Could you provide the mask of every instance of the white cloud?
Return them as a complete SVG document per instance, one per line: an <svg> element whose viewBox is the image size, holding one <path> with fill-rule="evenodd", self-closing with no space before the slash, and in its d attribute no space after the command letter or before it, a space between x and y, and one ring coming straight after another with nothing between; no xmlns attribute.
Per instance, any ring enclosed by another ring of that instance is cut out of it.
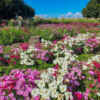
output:
<svg viewBox="0 0 100 100"><path fill-rule="evenodd" d="M72 17L73 15L73 13L72 12L68 12L65 16L66 17Z"/></svg>
<svg viewBox="0 0 100 100"><path fill-rule="evenodd" d="M82 13L78 12L75 13L69 12L66 14L64 14L59 17L62 18L60 17L69 18L82 18L82 16L83 18Z"/></svg>
<svg viewBox="0 0 100 100"><path fill-rule="evenodd" d="M79 12L75 12L77 13L73 14L73 17L76 18L82 18L83 17L81 13Z"/></svg>
<svg viewBox="0 0 100 100"><path fill-rule="evenodd" d="M61 17L66 18L82 18L83 17L81 12L71 13L73 12L68 12L67 14L63 14L58 16L57 18L63 18ZM52 18L52 17L46 14L39 14L35 16L38 16L42 18Z"/></svg>

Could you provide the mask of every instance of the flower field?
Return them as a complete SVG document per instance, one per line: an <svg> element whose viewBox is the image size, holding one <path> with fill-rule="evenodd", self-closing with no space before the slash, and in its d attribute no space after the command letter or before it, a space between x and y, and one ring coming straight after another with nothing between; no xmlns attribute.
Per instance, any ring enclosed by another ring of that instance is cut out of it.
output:
<svg viewBox="0 0 100 100"><path fill-rule="evenodd" d="M0 100L100 100L100 42L99 27L95 27L100 25L98 24L93 24L89 28L90 24L82 24L76 23L76 25L74 24L53 24L39 25L36 27L23 27L19 27L13 26L11 25L0 28L0 83ZM83 26L86 31L82 33L82 30L78 30Z"/></svg>

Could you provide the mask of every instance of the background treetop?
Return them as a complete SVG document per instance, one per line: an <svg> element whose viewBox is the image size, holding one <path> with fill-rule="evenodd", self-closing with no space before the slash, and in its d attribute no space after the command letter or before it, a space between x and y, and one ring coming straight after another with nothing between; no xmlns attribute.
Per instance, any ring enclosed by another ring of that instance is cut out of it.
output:
<svg viewBox="0 0 100 100"><path fill-rule="evenodd" d="M100 0L89 0L91 1L87 4L86 9L85 7L82 11L84 17L95 18L99 18L100 16Z"/></svg>
<svg viewBox="0 0 100 100"><path fill-rule="evenodd" d="M32 17L36 14L35 13L34 9L29 6L26 4L25 4L23 0L0 0L0 18L3 19L7 19L16 18L16 16L22 16L23 18L27 18Z"/></svg>

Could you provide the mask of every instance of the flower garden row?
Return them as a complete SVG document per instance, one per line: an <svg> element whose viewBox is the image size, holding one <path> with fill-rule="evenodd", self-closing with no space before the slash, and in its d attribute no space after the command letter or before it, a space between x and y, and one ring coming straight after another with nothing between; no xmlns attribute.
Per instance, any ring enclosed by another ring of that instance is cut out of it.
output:
<svg viewBox="0 0 100 100"><path fill-rule="evenodd" d="M62 39L58 40L51 41L43 39L43 37L41 40L34 44L30 44L26 42L24 43L20 43L19 47L10 49L8 53L4 52L5 47L1 45L0 48L0 76L1 74L0 81L0 100L100 100L100 51L100 37L95 34L89 33L85 34L76 34L76 36L64 35Z"/></svg>

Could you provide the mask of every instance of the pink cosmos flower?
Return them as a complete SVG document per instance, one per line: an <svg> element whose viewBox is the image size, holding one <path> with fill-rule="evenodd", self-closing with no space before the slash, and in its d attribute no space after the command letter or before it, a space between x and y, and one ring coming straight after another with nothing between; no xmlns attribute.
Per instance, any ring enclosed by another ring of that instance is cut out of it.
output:
<svg viewBox="0 0 100 100"><path fill-rule="evenodd" d="M94 75L94 72L92 71L87 72L91 75Z"/></svg>
<svg viewBox="0 0 100 100"><path fill-rule="evenodd" d="M40 42L39 42L35 44L35 48L40 49L42 48L42 46Z"/></svg>
<svg viewBox="0 0 100 100"><path fill-rule="evenodd" d="M21 43L20 46L21 49L25 51L26 50L28 49L29 45L28 43Z"/></svg>
<svg viewBox="0 0 100 100"><path fill-rule="evenodd" d="M89 38L86 42L86 45L92 48L96 48L100 43L100 41L94 37L91 37L93 38Z"/></svg>
<svg viewBox="0 0 100 100"><path fill-rule="evenodd" d="M40 100L40 96L36 96L35 95L34 100Z"/></svg>
<svg viewBox="0 0 100 100"><path fill-rule="evenodd" d="M46 57L46 53L47 55L48 51L46 51L38 49L37 52L37 58L40 59L45 60L43 61L48 61L48 57Z"/></svg>
<svg viewBox="0 0 100 100"><path fill-rule="evenodd" d="M53 43L56 44L57 42L57 40L54 40Z"/></svg>
<svg viewBox="0 0 100 100"><path fill-rule="evenodd" d="M88 100L88 96L90 92L91 91L87 88L86 87L86 92L84 94L84 100Z"/></svg>
<svg viewBox="0 0 100 100"><path fill-rule="evenodd" d="M57 63L54 68L55 72L56 71L59 69L59 65Z"/></svg>
<svg viewBox="0 0 100 100"><path fill-rule="evenodd" d="M36 87L35 82L34 84L34 80L35 80L39 79L39 75L40 73L36 70L29 69L25 70L21 70L16 69L12 70L10 74L7 76L6 75L1 77L0 78L0 100L9 100L7 97L8 97L12 100L16 100L15 96L12 91L14 90L15 91L17 96L23 96L24 98L24 100L28 100L32 99L30 97L31 92L34 87ZM6 91L8 91L8 93L6 94L5 90ZM9 96L7 96L5 97L5 95L7 95ZM27 98L29 99L26 99Z"/></svg>

